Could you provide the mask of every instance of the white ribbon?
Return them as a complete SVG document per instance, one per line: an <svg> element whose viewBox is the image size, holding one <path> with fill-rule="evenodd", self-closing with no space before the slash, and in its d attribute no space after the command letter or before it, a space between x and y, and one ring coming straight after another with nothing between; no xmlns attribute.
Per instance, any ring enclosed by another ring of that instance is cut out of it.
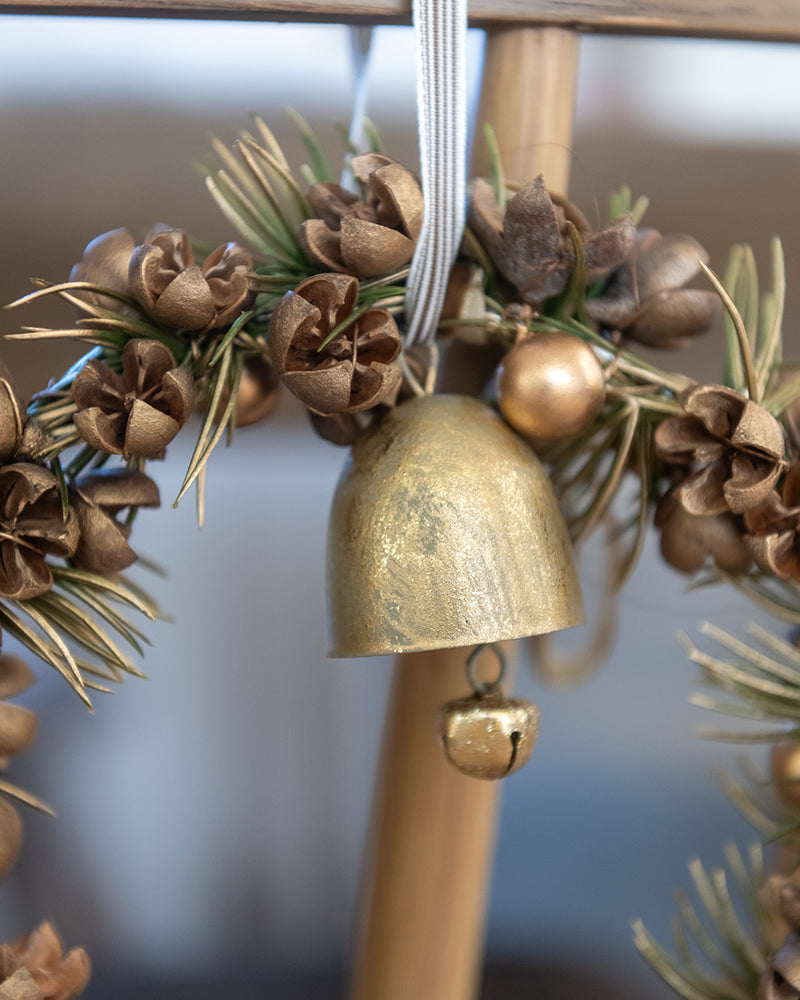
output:
<svg viewBox="0 0 800 1000"><path fill-rule="evenodd" d="M422 230L411 264L406 293L407 345L431 342L435 336L450 271L460 243L464 222L466 170L466 46L467 0L413 0L413 15L417 45L417 98L422 187L425 201Z"/></svg>

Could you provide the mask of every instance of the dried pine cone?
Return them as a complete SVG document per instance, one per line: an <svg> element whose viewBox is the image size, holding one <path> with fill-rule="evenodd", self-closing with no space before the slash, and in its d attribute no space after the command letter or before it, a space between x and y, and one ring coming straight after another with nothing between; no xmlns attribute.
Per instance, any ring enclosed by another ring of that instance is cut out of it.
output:
<svg viewBox="0 0 800 1000"><path fill-rule="evenodd" d="M145 244L135 248L130 260L129 275L132 294L148 313L164 325L193 332L204 332L230 323L246 308L251 295L247 274L253 267L252 257L234 242L217 247L200 265L196 265L188 238L181 230L155 229L146 237Z"/></svg>
<svg viewBox="0 0 800 1000"><path fill-rule="evenodd" d="M742 513L765 500L785 467L783 459L785 448L782 427L769 412L732 389L717 385L693 385L677 396L687 415L667 418L655 431L656 454L666 463L690 466L693 462L699 466L676 489L676 495L685 510L694 515L713 515L727 512Z"/></svg>
<svg viewBox="0 0 800 1000"><path fill-rule="evenodd" d="M247 274L252 268L252 257L234 242L219 246L197 266L188 238L182 231L161 225L155 227L138 247L127 229L116 229L101 235L88 244L82 260L71 269L70 280L88 282L114 290L135 299L149 315L166 326L193 332L204 332L229 323L248 307L252 295ZM81 297L95 304L120 310L120 305L107 297L95 293L81 292Z"/></svg>
<svg viewBox="0 0 800 1000"><path fill-rule="evenodd" d="M685 289L684 285L700 272L700 263L708 260L708 253L693 237L686 235L663 236L654 229L637 232L636 245L630 257L615 271L601 297L586 301L586 309L591 318L623 333L628 339L656 348L673 348L681 346L688 338L706 331L719 311L720 299L714 292L707 290Z"/></svg>
<svg viewBox="0 0 800 1000"><path fill-rule="evenodd" d="M132 470L100 471L82 478L70 491L70 504L76 515L80 529L79 541L71 562L79 568L106 576L118 573L133 563L137 557L127 540L131 530L130 525L117 523L116 517L123 509L131 507L157 507L160 503L158 486L144 473Z"/></svg>
<svg viewBox="0 0 800 1000"><path fill-rule="evenodd" d="M37 720L34 713L20 706L6 703L6 699L12 698L26 690L35 683L34 674L19 657L0 654L0 769L5 769L9 758L25 751L34 740L37 728ZM4 878L17 860L22 840L22 825L18 812L4 795L0 800L0 879Z"/></svg>
<svg viewBox="0 0 800 1000"><path fill-rule="evenodd" d="M0 1000L70 1000L80 995L88 984L91 970L88 956L84 949L77 947L64 956L61 942L52 924L46 922L12 945L0 945Z"/></svg>
<svg viewBox="0 0 800 1000"><path fill-rule="evenodd" d="M404 266L411 258L421 230L423 210L422 192L410 171L383 154L369 153L352 158L351 170L365 192L363 199L336 184L318 183L309 188L308 197L317 218L306 220L301 227L300 241L308 258L325 270L350 274L362 278L386 274Z"/></svg>
<svg viewBox="0 0 800 1000"><path fill-rule="evenodd" d="M167 347L155 340L135 339L126 344L122 354L123 372L121 377L101 361L89 360L73 382L73 395L78 410L74 418L75 425L84 440L99 451L131 457L162 458L166 446L176 435L191 413L194 399L194 382L187 368L176 366L175 359Z"/></svg>
<svg viewBox="0 0 800 1000"><path fill-rule="evenodd" d="M796 1000L800 995L800 888L786 878L773 875L768 884L771 907L788 927L788 933L780 948L772 957L767 968L762 974L758 985L757 1000Z"/></svg>
<svg viewBox="0 0 800 1000"><path fill-rule="evenodd" d="M487 181L478 178L471 186L467 220L469 225L499 272L516 287L526 303L536 304L560 293L566 288L575 264L574 246L566 222L572 220L580 232L584 247L586 278L588 283L608 274L621 264L633 247L636 229L630 216L622 216L599 233L584 233L585 223L570 205L554 203L541 178L524 185L509 201L503 214Z"/></svg>
<svg viewBox="0 0 800 1000"><path fill-rule="evenodd" d="M0 461L8 461L13 458L20 459L28 458L43 442L44 436L40 428L28 419L26 409L19 396L13 377L7 367L0 361Z"/></svg>
<svg viewBox="0 0 800 1000"><path fill-rule="evenodd" d="M313 412L323 415L359 412L376 405L392 394L401 380L400 372L392 363L401 351L401 341L394 321L388 310L371 309L363 313L320 350L321 345L332 331L352 314L358 297L358 282L354 277L337 274L322 274L305 280L281 300L271 319L268 341L274 364L287 387Z"/></svg>
<svg viewBox="0 0 800 1000"><path fill-rule="evenodd" d="M52 585L52 573L46 561L48 554L67 558L74 553L78 540L78 523L73 511L63 512L59 482L49 470L33 463L19 462L0 467L0 595L17 600L26 600L48 591Z"/></svg>
<svg viewBox="0 0 800 1000"><path fill-rule="evenodd" d="M762 571L782 578L790 577L800 582L800 462L795 462L790 468L785 478L780 496L773 490L763 502L745 513L744 521L747 532L745 539L754 560Z"/></svg>
<svg viewBox="0 0 800 1000"><path fill-rule="evenodd" d="M709 556L718 567L736 575L745 573L753 560L745 541L741 519L729 513L710 515L691 514L681 506L674 489L663 496L657 506L654 519L655 526L661 530L661 554L666 562L682 572L691 574L700 570Z"/></svg>

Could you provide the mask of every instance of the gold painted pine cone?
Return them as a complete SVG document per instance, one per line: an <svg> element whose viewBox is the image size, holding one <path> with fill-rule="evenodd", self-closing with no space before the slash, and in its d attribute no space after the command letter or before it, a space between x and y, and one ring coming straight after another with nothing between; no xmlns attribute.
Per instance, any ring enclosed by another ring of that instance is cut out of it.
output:
<svg viewBox="0 0 800 1000"><path fill-rule="evenodd" d="M5 770L9 758L27 750L35 738L37 727L36 714L21 706L7 703L6 699L12 698L26 690L35 683L35 677L25 661L15 656L0 653L0 770ZM16 808L5 796L0 796L0 879L4 879L17 860L22 842L22 823Z"/></svg>
<svg viewBox="0 0 800 1000"><path fill-rule="evenodd" d="M269 348L275 366L285 385L312 411L323 416L364 411L383 401L397 389L401 380L399 369L393 364L401 349L401 341L393 317L385 309L370 309L363 313L324 346L320 347L332 331L351 316L356 306L359 284L355 277L339 274L322 274L303 280L294 291L285 295L272 315L268 337Z"/></svg>
<svg viewBox="0 0 800 1000"><path fill-rule="evenodd" d="M195 391L193 378L186 367L178 367L170 350L158 341L143 338L129 341L122 352L123 372L119 375L101 361L89 360L74 379L73 394L77 409L73 422L86 443L102 452L122 455L126 460L135 457L155 459L164 457L166 446L176 435L192 412Z"/></svg>
<svg viewBox="0 0 800 1000"><path fill-rule="evenodd" d="M784 468L785 441L781 425L767 410L730 388L719 385L693 385L679 394L678 399L686 415L667 418L657 427L654 438L657 456L666 463L687 466L698 465L676 489L676 495L686 511L697 515L710 515L728 512L742 513L758 505L768 497Z"/></svg>
<svg viewBox="0 0 800 1000"><path fill-rule="evenodd" d="M759 981L757 992L757 1000L796 1000L800 995L800 888L787 878L773 875L768 881L767 886L768 893L767 904L784 922L789 931L780 947L771 958Z"/></svg>
<svg viewBox="0 0 800 1000"><path fill-rule="evenodd" d="M679 501L675 490L671 490L661 498L655 511L654 524L661 532L660 546L662 556L667 563L682 572L692 574L700 570L710 556L723 571L737 575L746 572L753 560L745 538L743 525L740 518L727 512L713 515L698 515L687 512Z"/></svg>
<svg viewBox="0 0 800 1000"><path fill-rule="evenodd" d="M665 349L680 347L690 338L707 330L720 310L721 302L716 292L704 289L688 289L683 287L700 272L700 263L707 263L708 253L693 237L683 234L664 236L653 229L637 232L636 245L627 260L615 271L602 295L586 302L587 313L593 319L623 333L626 338L651 347Z"/></svg>
<svg viewBox="0 0 800 1000"><path fill-rule="evenodd" d="M70 491L70 504L76 515L80 529L80 537L71 563L79 568L106 576L116 574L131 565L138 557L127 541L131 530L130 525L117 522L116 517L123 509L134 507L158 507L160 501L158 488L155 482L143 473L135 470L103 470L83 477Z"/></svg>
<svg viewBox="0 0 800 1000"><path fill-rule="evenodd" d="M26 600L44 593L52 587L52 574L46 556L70 557L74 552L78 541L79 530L74 511L63 512L59 482L54 474L42 466L26 461L0 466L0 595L17 600Z"/></svg>
<svg viewBox="0 0 800 1000"><path fill-rule="evenodd" d="M124 227L101 234L87 245L82 260L72 267L70 281L82 281L111 289L136 300L145 312L165 326L193 332L204 332L232 322L249 304L252 294L248 276L253 264L251 256L234 242L220 245L198 265L195 260L188 236L182 231L158 224L146 237L144 243L137 246L132 235ZM79 297L92 304L126 313L133 312L132 308L99 293L79 292Z"/></svg>
<svg viewBox="0 0 800 1000"><path fill-rule="evenodd" d="M86 951L81 948L72 949L65 957L61 942L52 924L45 921L33 931L12 945L0 945L0 1000L71 1000L81 995L89 981L91 970L90 962Z"/></svg>
<svg viewBox="0 0 800 1000"><path fill-rule="evenodd" d="M790 468L784 480L780 496L773 490L764 501L744 514L745 540L755 562L763 572L783 578L789 577L800 581L800 462L796 461Z"/></svg>
<svg viewBox="0 0 800 1000"><path fill-rule="evenodd" d="M304 251L311 261L323 270L354 275L361 279L390 273L410 262L421 230L423 210L423 194L413 174L400 164L381 154L369 153L353 157L351 167L354 176L361 184L364 194L362 198L336 184L318 183L309 188L308 197L317 218L305 220L300 231L300 241Z"/></svg>

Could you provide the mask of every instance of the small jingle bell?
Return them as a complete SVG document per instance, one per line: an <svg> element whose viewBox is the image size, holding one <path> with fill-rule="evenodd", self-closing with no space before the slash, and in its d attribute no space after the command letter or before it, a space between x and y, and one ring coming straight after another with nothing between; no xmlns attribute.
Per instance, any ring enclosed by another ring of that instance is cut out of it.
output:
<svg viewBox="0 0 800 1000"><path fill-rule="evenodd" d="M448 702L438 710L438 726L445 753L451 763L463 773L471 777L493 780L505 777L521 769L530 758L538 731L539 713L535 705L522 699L506 698L500 687L505 671L505 659L499 646L489 646L498 658L500 669L497 679L489 683L477 681L474 672L477 657L485 647L482 643L476 647L466 660L466 672L474 693Z"/></svg>
<svg viewBox="0 0 800 1000"><path fill-rule="evenodd" d="M491 780L503 778L521 769L530 758L538 731L539 713L535 705L523 700L507 698L498 689L487 694L478 693L448 702L440 708L438 718L439 732L447 758L461 772L472 777Z"/></svg>

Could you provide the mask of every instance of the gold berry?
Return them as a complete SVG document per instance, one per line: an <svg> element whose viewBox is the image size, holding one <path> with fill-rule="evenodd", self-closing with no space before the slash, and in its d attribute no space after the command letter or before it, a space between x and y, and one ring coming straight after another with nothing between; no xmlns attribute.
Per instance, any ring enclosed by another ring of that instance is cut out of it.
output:
<svg viewBox="0 0 800 1000"><path fill-rule="evenodd" d="M513 347L505 357L499 370L497 390L500 409L507 422L521 434L535 441L543 441L572 436L587 427L601 410L605 399L605 381L603 369L591 347L577 337L557 332L538 333Z"/></svg>
<svg viewBox="0 0 800 1000"><path fill-rule="evenodd" d="M774 744L770 757L770 766L777 793L783 802L791 809L796 810L800 808L800 740L789 739Z"/></svg>

